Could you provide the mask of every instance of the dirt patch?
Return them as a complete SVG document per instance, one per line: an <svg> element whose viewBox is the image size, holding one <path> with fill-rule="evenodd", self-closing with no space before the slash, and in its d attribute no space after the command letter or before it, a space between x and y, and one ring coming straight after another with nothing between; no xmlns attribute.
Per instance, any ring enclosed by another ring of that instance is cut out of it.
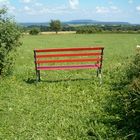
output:
<svg viewBox="0 0 140 140"><path fill-rule="evenodd" d="M77 32L75 31L62 31L58 32L58 34L75 34ZM39 34L57 34L54 32L42 32Z"/></svg>

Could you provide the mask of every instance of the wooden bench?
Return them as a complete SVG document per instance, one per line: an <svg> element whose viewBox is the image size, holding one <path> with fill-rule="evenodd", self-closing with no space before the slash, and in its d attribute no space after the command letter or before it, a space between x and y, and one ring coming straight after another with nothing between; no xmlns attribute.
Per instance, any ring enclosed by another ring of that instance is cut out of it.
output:
<svg viewBox="0 0 140 140"><path fill-rule="evenodd" d="M100 84L102 79L101 76L102 65L103 57L103 52L104 48L102 47L83 47L81 48L57 48L39 49L35 49L34 51L34 55L36 75L36 80L39 81L40 81L40 71L45 70L66 70L83 69L97 69L97 75L100 79ZM64 63L65 65L53 65L57 63ZM72 64L68 65L66 64L70 63ZM80 64L77 63L81 62L80 63Z"/></svg>

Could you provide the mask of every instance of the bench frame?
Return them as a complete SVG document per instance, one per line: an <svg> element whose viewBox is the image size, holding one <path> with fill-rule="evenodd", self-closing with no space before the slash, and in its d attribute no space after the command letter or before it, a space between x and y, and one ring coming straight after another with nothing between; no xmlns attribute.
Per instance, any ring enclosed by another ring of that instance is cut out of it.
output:
<svg viewBox="0 0 140 140"><path fill-rule="evenodd" d="M80 48L57 48L39 49L34 49L34 59L36 74L36 82L41 81L40 75L40 71L43 70L65 70L82 69L97 69L97 77L99 77L100 81L100 85L102 82L102 69L103 53L104 47L84 47ZM75 65L51 66L42 66L39 64L57 63L63 63L65 62L97 62L94 64L79 65ZM55 58L66 57L71 57L73 56L93 56L97 56L97 58L82 58L70 59L72 58L66 59L60 59L50 60L52 59L46 60L41 60L39 59L46 58L52 58L57 57ZM59 52L61 53L53 54L49 54L49 52ZM71 53L63 53L63 54L60 52L73 52ZM89 53L83 51L93 51ZM74 52L78 52L78 53L72 53ZM44 53L42 54L40 56L40 53ZM97 51L99 52L94 52ZM80 54L79 52L80 51Z"/></svg>

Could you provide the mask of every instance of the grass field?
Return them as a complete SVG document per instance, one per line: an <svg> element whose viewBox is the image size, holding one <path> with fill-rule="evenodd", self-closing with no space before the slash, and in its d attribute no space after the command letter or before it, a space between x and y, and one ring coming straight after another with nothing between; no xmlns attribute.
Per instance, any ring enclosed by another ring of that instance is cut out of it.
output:
<svg viewBox="0 0 140 140"><path fill-rule="evenodd" d="M23 44L17 51L18 54L15 65L13 75L2 79L1 77L0 82L0 139L13 140L65 140L103 140L126 139L126 134L121 131L115 124L120 120L119 111L116 109L119 104L119 99L113 98L117 91L112 91L112 84L117 81L118 77L126 63L129 61L129 57L135 53L135 48L138 42L140 42L140 35L132 34L96 34L90 35L65 34L61 35L50 35L28 36L23 36ZM34 64L33 49L36 48L77 47L96 46L101 45L105 47L103 67L103 76L104 82L102 86L99 86L98 79L96 76L96 71L92 70L59 71L50 71L41 73L42 82L35 84L35 75Z"/></svg>

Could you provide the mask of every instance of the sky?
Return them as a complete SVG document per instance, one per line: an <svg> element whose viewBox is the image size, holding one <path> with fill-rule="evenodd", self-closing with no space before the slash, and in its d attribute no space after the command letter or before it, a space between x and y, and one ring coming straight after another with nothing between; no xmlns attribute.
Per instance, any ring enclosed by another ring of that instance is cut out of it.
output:
<svg viewBox="0 0 140 140"><path fill-rule="evenodd" d="M58 19L62 21L67 21L81 19L88 19L102 21L120 21L134 23L140 24L140 0L0 0L0 7L6 6L8 9L10 15L14 16L15 20L18 22L48 22L52 19Z"/></svg>

